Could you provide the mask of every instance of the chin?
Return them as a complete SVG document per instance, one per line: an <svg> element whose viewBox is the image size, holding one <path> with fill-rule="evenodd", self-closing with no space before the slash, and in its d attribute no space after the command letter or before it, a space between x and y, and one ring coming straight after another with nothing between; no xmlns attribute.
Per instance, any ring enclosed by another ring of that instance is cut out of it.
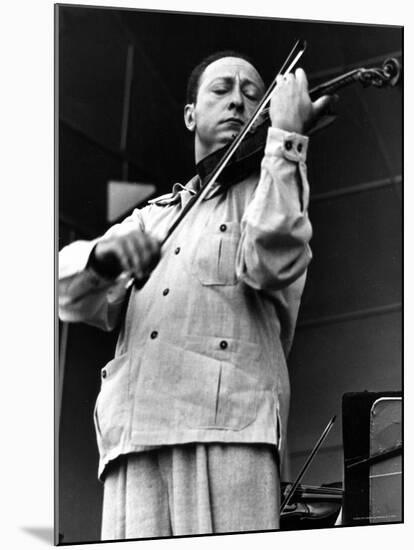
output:
<svg viewBox="0 0 414 550"><path fill-rule="evenodd" d="M225 145L232 142L236 138L239 133L240 132L232 131L230 132L225 133L227 134L222 135L218 141L219 142L224 146Z"/></svg>

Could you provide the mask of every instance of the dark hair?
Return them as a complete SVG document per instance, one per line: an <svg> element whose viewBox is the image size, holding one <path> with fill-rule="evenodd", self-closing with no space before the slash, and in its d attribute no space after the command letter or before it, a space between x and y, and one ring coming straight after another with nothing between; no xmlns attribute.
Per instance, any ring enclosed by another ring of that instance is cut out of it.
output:
<svg viewBox="0 0 414 550"><path fill-rule="evenodd" d="M232 50L224 50L212 54L206 57L193 69L187 82L186 101L187 104L196 102L200 81L201 77L208 65L224 57L234 57L242 59L248 62L253 66L255 65L250 57L242 53Z"/></svg>

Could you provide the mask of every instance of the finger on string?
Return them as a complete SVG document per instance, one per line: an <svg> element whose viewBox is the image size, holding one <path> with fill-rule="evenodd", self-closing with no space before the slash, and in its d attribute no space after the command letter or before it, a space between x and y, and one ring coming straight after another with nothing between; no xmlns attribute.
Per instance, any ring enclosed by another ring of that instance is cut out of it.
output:
<svg viewBox="0 0 414 550"><path fill-rule="evenodd" d="M296 69L295 73L296 79L301 86L307 91L308 91L308 80L305 71L301 68L300 67Z"/></svg>
<svg viewBox="0 0 414 550"><path fill-rule="evenodd" d="M313 104L314 112L316 117L322 114L327 113L332 111L333 104L337 102L337 100L334 96L324 95L316 100Z"/></svg>

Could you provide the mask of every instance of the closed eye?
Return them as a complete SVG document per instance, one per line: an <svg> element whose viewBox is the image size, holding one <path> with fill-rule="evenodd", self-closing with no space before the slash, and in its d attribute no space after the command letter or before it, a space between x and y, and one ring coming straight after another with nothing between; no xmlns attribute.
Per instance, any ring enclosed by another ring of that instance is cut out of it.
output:
<svg viewBox="0 0 414 550"><path fill-rule="evenodd" d="M218 95L222 95L228 92L228 89L226 88L216 88L212 90L213 92L214 93Z"/></svg>
<svg viewBox="0 0 414 550"><path fill-rule="evenodd" d="M246 93L244 94L249 100L254 101L258 101L258 95L254 94L248 94Z"/></svg>
<svg viewBox="0 0 414 550"><path fill-rule="evenodd" d="M244 95L250 100L254 101L258 101L259 99L259 94L258 90L255 87L249 86L243 90Z"/></svg>

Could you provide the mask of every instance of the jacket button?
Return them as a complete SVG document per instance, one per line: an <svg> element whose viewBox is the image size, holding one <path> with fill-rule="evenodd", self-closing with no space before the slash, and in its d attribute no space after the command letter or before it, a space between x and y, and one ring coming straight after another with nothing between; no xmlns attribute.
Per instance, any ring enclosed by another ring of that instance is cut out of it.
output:
<svg viewBox="0 0 414 550"><path fill-rule="evenodd" d="M169 288L165 288L163 291L163 295L166 296L169 292Z"/></svg>
<svg viewBox="0 0 414 550"><path fill-rule="evenodd" d="M151 336L150 334L151 339L153 339L157 338L158 334L158 332L156 331L151 332Z"/></svg>
<svg viewBox="0 0 414 550"><path fill-rule="evenodd" d="M220 231L225 232L227 228L227 225L226 224L222 224L221 226L220 224Z"/></svg>
<svg viewBox="0 0 414 550"><path fill-rule="evenodd" d="M224 340L220 342L220 347L221 349L225 349L229 346L228 345L227 341Z"/></svg>
<svg viewBox="0 0 414 550"><path fill-rule="evenodd" d="M293 141L288 140L285 142L285 146L286 150L291 150L293 145L292 142Z"/></svg>
<svg viewBox="0 0 414 550"><path fill-rule="evenodd" d="M177 247L174 252L175 254L179 254L180 250L180 247Z"/></svg>
<svg viewBox="0 0 414 550"><path fill-rule="evenodd" d="M102 370L101 376L102 374L102 378L106 378L107 374L106 370Z"/></svg>

